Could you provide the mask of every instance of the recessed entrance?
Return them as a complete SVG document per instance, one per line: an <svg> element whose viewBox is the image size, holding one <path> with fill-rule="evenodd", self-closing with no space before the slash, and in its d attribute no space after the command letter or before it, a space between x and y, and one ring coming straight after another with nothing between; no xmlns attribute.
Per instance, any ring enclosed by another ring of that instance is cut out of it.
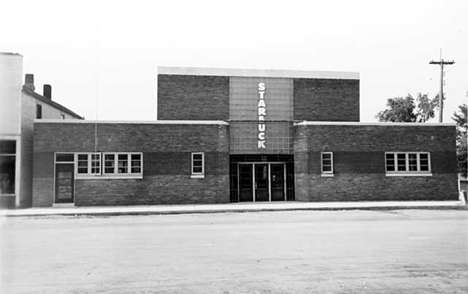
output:
<svg viewBox="0 0 468 294"><path fill-rule="evenodd" d="M254 202L283 201L294 201L294 159L293 155L285 154L231 154L230 159L230 202Z"/></svg>
<svg viewBox="0 0 468 294"><path fill-rule="evenodd" d="M285 163L238 163L238 171L239 187L238 191L239 195L239 201L243 202L272 201L286 201L286 187L285 183L286 173L286 167Z"/></svg>

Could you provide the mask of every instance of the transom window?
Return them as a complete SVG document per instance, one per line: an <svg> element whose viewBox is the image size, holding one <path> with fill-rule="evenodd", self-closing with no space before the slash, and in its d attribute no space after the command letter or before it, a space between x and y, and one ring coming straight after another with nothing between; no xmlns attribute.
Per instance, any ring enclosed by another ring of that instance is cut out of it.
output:
<svg viewBox="0 0 468 294"><path fill-rule="evenodd" d="M386 170L387 174L430 174L431 170L430 159L430 152L385 152Z"/></svg>
<svg viewBox="0 0 468 294"><path fill-rule="evenodd" d="M331 152L322 152L321 154L321 158L322 174L333 174L333 153Z"/></svg>

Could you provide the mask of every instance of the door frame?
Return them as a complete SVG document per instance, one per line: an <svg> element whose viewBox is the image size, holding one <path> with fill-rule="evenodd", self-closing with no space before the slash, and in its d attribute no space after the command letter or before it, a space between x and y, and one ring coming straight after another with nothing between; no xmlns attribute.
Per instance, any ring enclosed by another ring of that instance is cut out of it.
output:
<svg viewBox="0 0 468 294"><path fill-rule="evenodd" d="M287 177L286 170L286 162L275 162L277 161L267 162L256 161L254 162L237 162L237 192L238 202L240 199L240 170L239 165L252 165L252 182L253 198L253 202L256 202L255 173L255 164L263 164L268 166L268 202L272 202L271 197L271 164L283 164L283 183L284 181L283 190L284 197L283 201L287 201L287 190L286 175ZM263 202L265 201L260 201Z"/></svg>
<svg viewBox="0 0 468 294"><path fill-rule="evenodd" d="M75 203L75 194L76 174L75 157L76 157L74 153L66 152L55 152L54 155L54 175L53 196L53 205L74 205ZM72 191L72 195L73 201L71 202L57 202L57 190L56 192L57 186L57 165L72 165L73 169ZM57 161L57 154L69 154L69 155L73 154L73 161Z"/></svg>

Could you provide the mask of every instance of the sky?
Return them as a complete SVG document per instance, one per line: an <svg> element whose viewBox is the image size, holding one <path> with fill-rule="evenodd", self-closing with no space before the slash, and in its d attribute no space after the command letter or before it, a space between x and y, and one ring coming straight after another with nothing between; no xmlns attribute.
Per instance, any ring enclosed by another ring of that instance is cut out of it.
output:
<svg viewBox="0 0 468 294"><path fill-rule="evenodd" d="M360 104L361 122L376 122L375 114L384 109L388 98L426 93L433 98L440 90L440 66L428 65L430 60L439 60L441 48L444 60L454 60L455 64L446 67L444 122L453 122L450 117L460 104L468 102L468 0L455 0L329 1L301 1L297 0L277 1L222 1L218 0L178 1L116 1L82 0L78 1L17 0L0 2L0 51L23 54L23 73L34 73L36 92L42 94L42 84L52 84L52 99L88 119L113 120L154 120L157 116L157 66L301 70L318 71L348 71L360 73Z"/></svg>

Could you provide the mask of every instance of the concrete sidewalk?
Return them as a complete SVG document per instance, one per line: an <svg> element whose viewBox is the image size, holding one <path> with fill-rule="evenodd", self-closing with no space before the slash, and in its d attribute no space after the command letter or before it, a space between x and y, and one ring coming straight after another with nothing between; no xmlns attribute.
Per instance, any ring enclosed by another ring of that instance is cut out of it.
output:
<svg viewBox="0 0 468 294"><path fill-rule="evenodd" d="M143 206L115 206L93 207L62 207L40 208L34 208L10 210L4 210L0 211L0 216L11 217L57 216L102 215L139 215L162 214L214 213L233 212L283 211L304 210L354 210L358 209L367 210L420 209L453 209L468 210L468 207L461 201L392 201L390 202L273 202L251 203L208 204L190 205L165 205Z"/></svg>

